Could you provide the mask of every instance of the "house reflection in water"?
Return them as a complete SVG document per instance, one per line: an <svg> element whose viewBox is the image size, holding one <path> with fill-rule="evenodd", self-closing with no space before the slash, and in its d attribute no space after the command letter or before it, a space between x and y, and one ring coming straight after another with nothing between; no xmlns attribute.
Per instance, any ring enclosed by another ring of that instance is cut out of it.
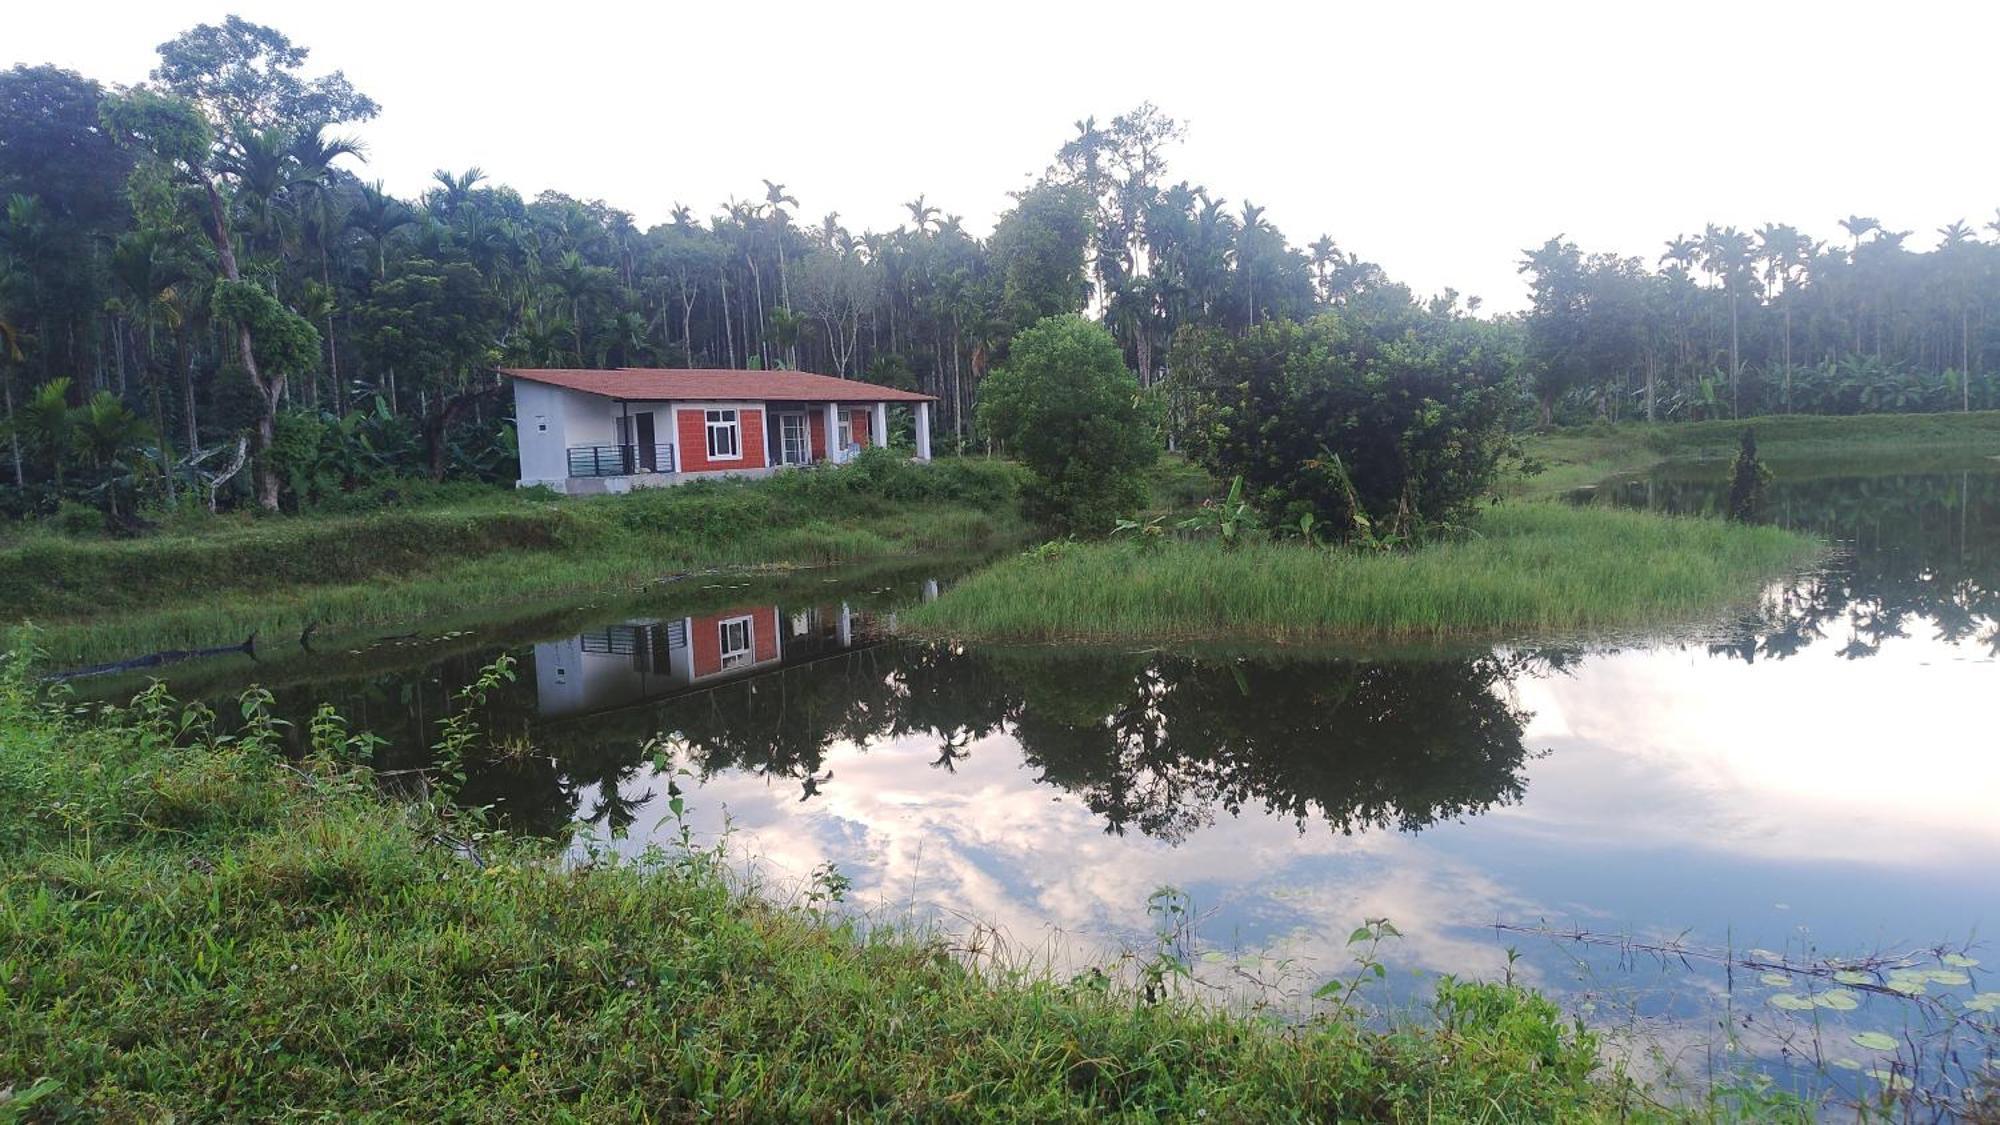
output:
<svg viewBox="0 0 2000 1125"><path fill-rule="evenodd" d="M588 714L651 700L873 643L878 639L872 615L843 604L785 612L775 605L739 607L699 616L638 620L605 626L564 640L535 644L534 656L537 713L545 719Z"/></svg>

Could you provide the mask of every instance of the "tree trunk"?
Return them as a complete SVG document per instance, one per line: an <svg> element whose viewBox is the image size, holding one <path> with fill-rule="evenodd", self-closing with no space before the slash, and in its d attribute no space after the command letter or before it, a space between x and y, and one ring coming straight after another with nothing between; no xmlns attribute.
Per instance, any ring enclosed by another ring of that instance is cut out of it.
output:
<svg viewBox="0 0 2000 1125"><path fill-rule="evenodd" d="M4 393L7 427L10 443L12 465L16 489L22 489L26 486L19 434L14 424L14 404L12 392L12 376L0 380L0 393Z"/></svg>
<svg viewBox="0 0 2000 1125"><path fill-rule="evenodd" d="M689 369L693 369L692 354L691 321L693 304L692 300L684 296L682 300L682 311L684 366Z"/></svg>
<svg viewBox="0 0 2000 1125"><path fill-rule="evenodd" d="M283 395L285 376L274 372L267 380L258 368L252 335L248 326L237 327L237 345L246 373L258 393L262 409L254 431L253 470L258 502L267 511L278 511L279 481L269 455L275 436L275 417ZM202 180L210 206L211 234L225 278L233 282L241 281L225 207L215 183L204 173Z"/></svg>
<svg viewBox="0 0 2000 1125"><path fill-rule="evenodd" d="M723 270L720 279L720 288L723 317L723 333L725 340L727 364L732 369L737 367L726 274Z"/></svg>
<svg viewBox="0 0 2000 1125"><path fill-rule="evenodd" d="M198 424L194 386L195 350L183 335L181 346L184 352L185 363L180 364L183 396L184 421L191 455L199 449Z"/></svg>
<svg viewBox="0 0 2000 1125"><path fill-rule="evenodd" d="M159 461L163 474L166 497L169 508L173 508L176 498L176 489L173 469L174 459L159 386L159 373L155 367L149 365L148 372L155 428L159 436Z"/></svg>
<svg viewBox="0 0 2000 1125"><path fill-rule="evenodd" d="M1653 348L1648 347L1646 353L1645 394L1645 416L1648 424L1656 422L1656 382L1657 356Z"/></svg>

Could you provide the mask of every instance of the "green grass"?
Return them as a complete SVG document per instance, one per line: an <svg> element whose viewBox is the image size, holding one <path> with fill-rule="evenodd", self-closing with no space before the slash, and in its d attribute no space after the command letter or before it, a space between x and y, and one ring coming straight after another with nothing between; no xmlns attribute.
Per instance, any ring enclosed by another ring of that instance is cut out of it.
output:
<svg viewBox="0 0 2000 1125"><path fill-rule="evenodd" d="M1768 461L1841 459L1850 461L1891 457L1984 454L2000 454L2000 411L1957 414L1914 414L1842 416L1786 415L1648 426L1634 423L1568 428L1530 436L1526 441L1528 452L1545 466L1543 473L1510 482L1505 491L1516 497L1547 498L1594 485L1613 476L1640 472L1666 460L1708 460L1734 458L1743 428L1755 428L1761 456Z"/></svg>
<svg viewBox="0 0 2000 1125"><path fill-rule="evenodd" d="M1054 978L1034 969L967 963L942 935L864 924L809 899L785 905L734 887L718 856L675 849L638 863L561 864L545 844L476 833L461 813L380 799L364 771L341 766L341 739L323 722L316 754L295 764L276 759L258 722L225 736L185 732L172 705L79 719L33 701L17 673L0 678L0 1114L35 1121L248 1118L541 1121L732 1120L1175 1120L1569 1121L1715 1118L1661 1109L1601 1059L1596 1036L1566 1021L1553 1003L1516 987L1441 982L1436 1005L1382 1028L1335 1009L1297 1024L1215 1010L1177 992L1151 1002L1113 977ZM439 838L471 838L481 867Z"/></svg>
<svg viewBox="0 0 2000 1125"><path fill-rule="evenodd" d="M898 624L920 635L1003 642L1094 641L1212 641L1229 643L1486 638L1634 629L1687 623L1754 598L1761 586L1817 559L1822 544L1784 530L1609 509L1526 503L1497 506L1479 521L1476 534L1409 552L1373 553L1258 541L1230 551L1213 541L1169 542L1150 548L1131 542L1071 544L1007 561L957 584L936 601L904 612Z"/></svg>
<svg viewBox="0 0 2000 1125"><path fill-rule="evenodd" d="M624 591L676 573L717 568L777 568L850 562L918 552L961 552L1010 543L1022 533L1014 499L1020 472L1008 463L967 461L918 466L882 456L843 469L788 473L764 481L689 485L622 496L557 501L506 496L431 509L399 510L361 516L275 518L125 541L38 535L0 552L0 601L14 620L33 619L53 662L75 664L143 653L233 643L254 632L287 645L310 622L332 633L497 612L518 614L594 592Z"/></svg>

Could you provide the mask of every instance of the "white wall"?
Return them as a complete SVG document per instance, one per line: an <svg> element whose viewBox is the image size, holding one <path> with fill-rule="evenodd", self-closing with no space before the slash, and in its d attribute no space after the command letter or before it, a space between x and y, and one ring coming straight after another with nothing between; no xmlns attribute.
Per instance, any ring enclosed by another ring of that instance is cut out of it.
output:
<svg viewBox="0 0 2000 1125"><path fill-rule="evenodd" d="M617 443L615 420L620 411L619 405L608 398L558 387L556 392L562 399L567 415L568 446L609 445Z"/></svg>
<svg viewBox="0 0 2000 1125"><path fill-rule="evenodd" d="M541 484L559 485L567 476L567 412L563 389L525 379L515 379L513 385L520 459L519 486L526 487Z"/></svg>

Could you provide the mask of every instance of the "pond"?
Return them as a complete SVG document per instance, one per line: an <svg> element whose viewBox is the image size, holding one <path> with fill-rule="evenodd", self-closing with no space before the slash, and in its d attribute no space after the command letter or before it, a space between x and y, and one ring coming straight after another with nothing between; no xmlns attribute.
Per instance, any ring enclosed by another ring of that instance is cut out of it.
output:
<svg viewBox="0 0 2000 1125"><path fill-rule="evenodd" d="M242 657L166 669L177 694L221 698L261 680L296 724L322 699L383 738L381 769L415 769L456 688L502 651L518 657L519 678L492 702L487 723L524 750L472 769L465 794L523 829L629 853L678 836L667 790L685 790L687 827L782 893L843 884L848 905L875 918L929 921L1062 971L1155 946L1163 886L1189 904L1201 987L1230 1000L1305 1009L1317 984L1355 971L1348 935L1366 919L1389 918L1401 933L1376 952L1392 972L1362 995L1384 1004L1419 996L1432 973L1512 977L1548 991L1624 1045L1640 1070L1693 1084L1746 1064L1780 1082L1838 1098L1908 1078L1939 1097L1992 1064L2000 952L1979 939L2000 917L2000 758L1991 693L2000 683L2000 470L1985 459L1898 472L1783 466L1769 493L1769 518L1834 539L1842 553L1822 571L1769 591L1762 610L1693 634L1604 648L1524 646L1388 656L983 649L913 644L893 638L895 612L952 577L938 567L762 584L696 579L646 597L473 634L422 635L259 666ZM1594 500L1688 512L1718 509L1726 465L1701 465L1604 486ZM129 693L131 685L84 683L82 693Z"/></svg>

